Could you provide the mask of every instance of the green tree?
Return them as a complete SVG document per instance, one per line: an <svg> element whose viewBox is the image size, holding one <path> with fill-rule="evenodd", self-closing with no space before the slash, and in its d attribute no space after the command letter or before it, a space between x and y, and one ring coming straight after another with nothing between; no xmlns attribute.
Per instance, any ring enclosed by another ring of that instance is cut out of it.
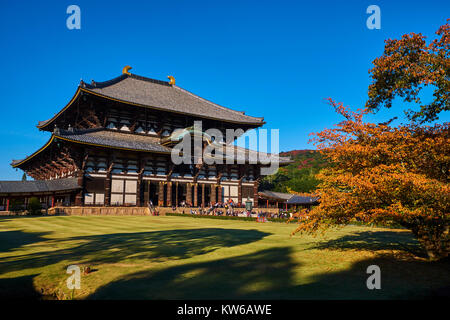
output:
<svg viewBox="0 0 450 320"><path fill-rule="evenodd" d="M261 190L269 190L281 192L288 192L288 188L294 191L307 193L313 191L321 181L317 177L318 172L323 168L327 166L327 163L319 152L312 150L295 150L281 153L282 156L290 156L293 160L293 162L287 166L280 168L276 174L264 177L261 182L260 187Z"/></svg>

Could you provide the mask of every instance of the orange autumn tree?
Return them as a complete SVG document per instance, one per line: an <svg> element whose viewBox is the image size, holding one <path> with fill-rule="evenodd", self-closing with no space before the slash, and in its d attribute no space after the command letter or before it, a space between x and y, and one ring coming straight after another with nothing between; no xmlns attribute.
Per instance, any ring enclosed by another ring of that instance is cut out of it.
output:
<svg viewBox="0 0 450 320"><path fill-rule="evenodd" d="M329 98L329 103L346 119L335 127L315 134L313 140L332 165L317 176L322 182L317 191L321 197L321 204L311 211L299 215L301 224L296 231L314 231L332 225L346 224L355 221L401 225L411 230L426 250L431 260L449 256L449 230L450 190L449 186L450 152L449 123L426 126L422 124L438 119L440 112L450 111L450 19L436 31L437 38L428 44L422 34L410 33L397 40L386 39L383 55L373 61L374 67L370 70L372 81L368 91L369 98L364 109L354 112ZM416 103L421 109L407 112L410 124L392 127L390 122L376 124L363 122L363 116L370 112L374 112L383 107L390 108L396 96L408 103ZM433 100L427 104L421 100L421 91L428 86L434 89Z"/></svg>
<svg viewBox="0 0 450 320"><path fill-rule="evenodd" d="M427 44L426 37L421 34L412 33L403 35L401 39L386 39L383 55L373 61L374 67L370 70L372 81L369 87L368 94L369 98L366 104L367 109L375 111L382 107L391 108L394 98L399 97L405 102L419 104L419 110L410 110L406 113L410 119L423 123L437 120L439 113L450 110L450 24L448 19L446 24L442 25L436 32L437 38ZM426 86L433 89L433 100L428 103L422 101L420 94Z"/></svg>
<svg viewBox="0 0 450 320"><path fill-rule="evenodd" d="M314 208L310 212L299 215L301 224L294 232L305 231L310 232L333 225L344 225L354 221L369 223L397 224L411 230L426 250L431 259L438 259L449 255L450 188L449 183L450 155L450 138L449 123L431 126L420 126L414 123L397 127L391 127L389 122L377 124L364 122L362 117L370 111L364 108L354 112L329 98L329 103L346 119L331 129L327 129L315 134L313 140L319 150L330 162L331 166L321 171L318 177L322 181L317 191L321 197L320 205Z"/></svg>

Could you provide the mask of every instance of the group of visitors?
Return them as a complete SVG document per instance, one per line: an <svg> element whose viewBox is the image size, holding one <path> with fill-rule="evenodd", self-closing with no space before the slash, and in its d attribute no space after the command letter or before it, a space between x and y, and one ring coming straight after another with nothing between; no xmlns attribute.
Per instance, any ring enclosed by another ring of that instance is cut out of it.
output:
<svg viewBox="0 0 450 320"><path fill-rule="evenodd" d="M226 208L226 210L222 210L222 208L215 207L214 205L209 208L199 208L197 209L193 208L190 210L190 214L195 215L208 215L223 216L250 217L254 217L258 218L258 221L266 221L274 218L287 219L291 218L293 213L287 212L283 212L281 211L277 213L273 213L260 210L256 211L241 210L231 207Z"/></svg>
<svg viewBox="0 0 450 320"><path fill-rule="evenodd" d="M263 222L267 221L271 219L288 219L292 217L293 213L285 211L281 209L277 212L271 212L262 210L254 211L249 211L237 205L231 199L223 203L218 202L213 205L210 202L209 207L190 208L189 213L192 215L205 215L224 216L247 217L256 217L258 222ZM148 206L152 215L160 215L156 209L153 205L152 201L149 201ZM187 206L184 201L182 208L188 208L191 206ZM172 210L175 212L178 208L172 205ZM185 209L181 211L185 214Z"/></svg>
<svg viewBox="0 0 450 320"><path fill-rule="evenodd" d="M231 207L232 208L244 208L245 206L244 204L235 202L231 199L229 199L221 203L220 201L213 204L210 202L204 207L211 208L209 207L219 208L223 208L227 209ZM182 208L186 208L195 207L191 204L193 203L188 203L188 202L184 200L180 202L178 207ZM175 206L172 207L175 208Z"/></svg>

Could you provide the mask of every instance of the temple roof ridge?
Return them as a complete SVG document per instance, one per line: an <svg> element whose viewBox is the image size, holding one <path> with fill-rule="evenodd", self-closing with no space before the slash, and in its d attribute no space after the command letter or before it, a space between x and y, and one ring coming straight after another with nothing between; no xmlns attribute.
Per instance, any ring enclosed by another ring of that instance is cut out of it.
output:
<svg viewBox="0 0 450 320"><path fill-rule="evenodd" d="M258 127L265 124L263 117L255 117L246 115L244 111L239 111L223 106L201 97L185 89L175 85L174 81L164 81L150 78L130 73L124 73L112 79L100 82L93 81L89 84L81 80L76 93L67 105L51 118L47 120L38 122L37 127L41 129L48 126L84 94L91 94L102 98L111 100L126 104L158 110L175 113L206 119L210 119Z"/></svg>

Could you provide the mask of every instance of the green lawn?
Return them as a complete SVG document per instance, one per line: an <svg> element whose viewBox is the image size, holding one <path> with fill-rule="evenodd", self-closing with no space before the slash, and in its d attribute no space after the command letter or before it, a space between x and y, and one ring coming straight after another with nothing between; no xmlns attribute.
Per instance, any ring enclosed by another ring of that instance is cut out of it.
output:
<svg viewBox="0 0 450 320"><path fill-rule="evenodd" d="M263 223L165 216L58 216L54 217L0 217L0 297L23 297L56 296L60 298L72 298L72 293L66 288L66 269L68 265L90 266L94 271L81 277L81 289L73 291L74 299L330 299L362 299L417 298L447 295L450 284L449 262L431 263L416 257L412 253L420 254L420 248L409 232L402 230L350 226L315 237L302 235L288 236L296 225L280 223ZM366 286L366 268L373 263L381 267L381 290L368 290Z"/></svg>

